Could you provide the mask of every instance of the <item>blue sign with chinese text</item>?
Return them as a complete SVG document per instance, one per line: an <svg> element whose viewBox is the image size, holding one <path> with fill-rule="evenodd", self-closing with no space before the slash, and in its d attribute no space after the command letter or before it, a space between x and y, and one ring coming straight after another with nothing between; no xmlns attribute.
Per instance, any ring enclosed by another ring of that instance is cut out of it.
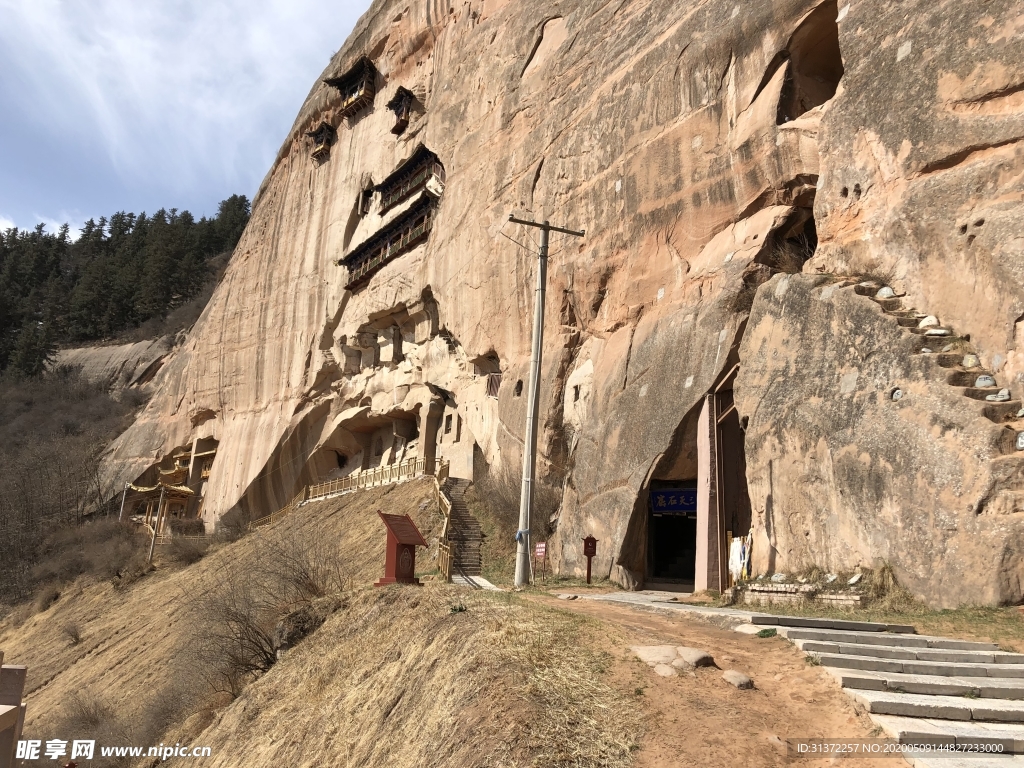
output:
<svg viewBox="0 0 1024 768"><path fill-rule="evenodd" d="M697 505L697 490L693 488L679 488L671 489L665 488L650 491L650 499L652 511L656 514L661 513L696 513Z"/></svg>

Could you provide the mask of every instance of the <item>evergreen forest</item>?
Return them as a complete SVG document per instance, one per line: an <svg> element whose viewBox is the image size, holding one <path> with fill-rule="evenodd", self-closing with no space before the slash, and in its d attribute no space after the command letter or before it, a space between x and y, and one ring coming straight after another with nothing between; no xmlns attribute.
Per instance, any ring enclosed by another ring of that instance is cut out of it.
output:
<svg viewBox="0 0 1024 768"><path fill-rule="evenodd" d="M151 215L120 212L85 223L79 239L72 241L66 224L55 233L46 232L42 223L32 231L12 229L0 233L0 369L31 376L42 373L58 347L138 336L140 329L154 335L169 329L162 321L183 308L193 309L191 318L198 317L249 219L251 202L244 196L234 195L220 203L216 217L196 219L187 211L161 209Z"/></svg>

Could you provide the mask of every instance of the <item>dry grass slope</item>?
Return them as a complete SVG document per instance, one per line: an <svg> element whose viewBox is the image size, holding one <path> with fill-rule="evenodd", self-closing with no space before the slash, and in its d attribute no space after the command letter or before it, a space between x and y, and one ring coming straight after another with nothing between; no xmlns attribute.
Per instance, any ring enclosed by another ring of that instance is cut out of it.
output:
<svg viewBox="0 0 1024 768"><path fill-rule="evenodd" d="M121 743L194 743L213 747L212 766L344 765L435 766L623 766L629 763L640 733L636 705L605 682L607 659L593 650L594 627L587 619L521 601L510 595L466 591L434 580L422 588L369 586L382 572L385 535L376 510L411 515L431 543L440 529L430 482L420 481L348 495L308 505L273 526L219 548L188 567L161 567L126 589L81 579L48 609L21 622L12 615L0 623L0 642L9 662L30 666L28 733L37 738L81 738L93 733ZM342 593L324 624L234 698L199 694L191 637L203 629L196 624L201 595L228 570L255 567L276 541L305 529L332 542L340 552ZM79 640L73 643L64 627L74 627ZM429 571L433 564L424 557L418 570Z"/></svg>

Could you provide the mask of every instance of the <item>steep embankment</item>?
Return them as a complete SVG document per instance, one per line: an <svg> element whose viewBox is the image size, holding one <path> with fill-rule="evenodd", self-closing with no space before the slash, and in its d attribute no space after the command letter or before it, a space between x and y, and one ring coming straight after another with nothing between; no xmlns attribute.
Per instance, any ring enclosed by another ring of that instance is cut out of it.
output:
<svg viewBox="0 0 1024 768"><path fill-rule="evenodd" d="M49 609L20 624L12 615L0 626L0 643L8 662L29 666L27 733L34 738L96 738L102 744L190 743L213 747L212 766L236 766L243 754L247 765L319 765L327 755L350 765L454 766L488 764L567 764L581 754L588 765L625 765L638 736L638 718L627 697L608 686L579 619L497 595L466 591L432 580L423 588L373 588L369 584L382 573L385 536L376 510L411 515L428 541L434 542L438 520L430 482L419 481L308 504L290 517L213 552L194 565L176 570L164 566L122 591L106 583L76 584ZM345 587L325 624L234 699L204 690L193 639L209 634L199 610L207 592L230 583L231 575L265 567L275 541L298 535L310 545L338 548ZM65 627L77 629L82 641L73 644Z"/></svg>

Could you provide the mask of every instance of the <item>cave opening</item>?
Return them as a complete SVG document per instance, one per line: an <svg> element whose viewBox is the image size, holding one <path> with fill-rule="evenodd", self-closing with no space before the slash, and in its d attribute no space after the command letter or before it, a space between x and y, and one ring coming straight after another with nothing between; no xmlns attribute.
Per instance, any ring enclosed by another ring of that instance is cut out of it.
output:
<svg viewBox="0 0 1024 768"><path fill-rule="evenodd" d="M735 408L732 387L739 369L738 349L734 346L716 383L681 419L669 448L659 459L638 499L618 562L649 586L662 589L691 591L724 589L729 586L734 563L729 562L752 527L752 513L746 478L744 427Z"/></svg>
<svg viewBox="0 0 1024 768"><path fill-rule="evenodd" d="M817 7L800 25L791 38L786 50L782 55L788 58L787 74L778 106L777 123L781 125L797 118L808 111L829 101L835 94L844 71L837 24L838 9L836 0L831 0Z"/></svg>

